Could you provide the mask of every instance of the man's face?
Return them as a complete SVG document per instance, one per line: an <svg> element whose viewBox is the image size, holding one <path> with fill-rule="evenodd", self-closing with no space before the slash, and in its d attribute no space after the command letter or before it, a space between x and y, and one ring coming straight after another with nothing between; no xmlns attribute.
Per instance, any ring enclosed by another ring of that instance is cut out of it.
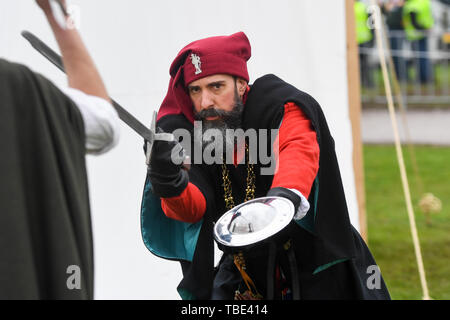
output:
<svg viewBox="0 0 450 320"><path fill-rule="evenodd" d="M241 79L236 79L229 75L223 74L218 74L205 77L198 80L194 81L188 85L188 92L194 106L194 113L199 114L206 113L207 116L202 120L210 121L217 120L221 117L218 115L212 115L215 113L212 111L210 116L208 116L208 109L214 109L220 112L229 112L233 110L236 102L236 92L240 100L245 92L246 85L245 81Z"/></svg>
<svg viewBox="0 0 450 320"><path fill-rule="evenodd" d="M243 107L242 98L247 85L245 81L241 79L236 79L229 75L218 74L206 77L193 82L188 86L189 94L194 105L194 115L196 120L201 120L203 125L201 132L194 131L202 135L195 140L201 142L204 147L208 146L213 141L213 146L217 147L223 143L222 151L228 148L234 146L234 139L227 138L227 129L237 129L241 127ZM209 134L214 133L209 129L216 129L220 130L222 137L222 142L213 140Z"/></svg>

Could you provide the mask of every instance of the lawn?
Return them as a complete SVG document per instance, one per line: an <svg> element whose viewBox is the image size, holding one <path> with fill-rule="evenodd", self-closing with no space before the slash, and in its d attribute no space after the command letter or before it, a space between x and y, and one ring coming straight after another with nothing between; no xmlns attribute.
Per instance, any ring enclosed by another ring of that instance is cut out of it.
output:
<svg viewBox="0 0 450 320"><path fill-rule="evenodd" d="M422 292L414 250L395 150L394 146L384 146L364 145L364 154L366 203L368 230L368 244L381 270L388 288L393 299L422 299ZM408 151L404 147L404 153L416 220L430 296L434 299L450 299L450 148L423 146L415 146L414 150L420 172L420 176L423 181L425 192L431 192L442 201L442 211L431 216L431 225L426 224L425 216L417 206L420 198L419 189L411 164Z"/></svg>

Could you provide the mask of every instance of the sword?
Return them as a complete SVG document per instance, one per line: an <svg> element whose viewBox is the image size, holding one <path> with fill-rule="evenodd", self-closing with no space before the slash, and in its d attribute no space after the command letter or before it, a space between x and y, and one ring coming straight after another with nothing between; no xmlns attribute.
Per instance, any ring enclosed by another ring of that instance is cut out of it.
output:
<svg viewBox="0 0 450 320"><path fill-rule="evenodd" d="M153 113L150 129L145 126L136 118L125 109L117 103L114 99L110 98L113 106L117 112L120 119L128 125L133 130L147 141L147 146L146 163L149 164L151 152L154 141L158 140L161 141L175 141L175 137L170 133L156 133L156 123L157 113L155 110ZM63 62L61 56L59 55L33 34L28 31L22 31L21 35L30 43L33 48L46 58L60 70L65 73ZM189 164L188 157L183 151L183 166L187 169L189 169Z"/></svg>

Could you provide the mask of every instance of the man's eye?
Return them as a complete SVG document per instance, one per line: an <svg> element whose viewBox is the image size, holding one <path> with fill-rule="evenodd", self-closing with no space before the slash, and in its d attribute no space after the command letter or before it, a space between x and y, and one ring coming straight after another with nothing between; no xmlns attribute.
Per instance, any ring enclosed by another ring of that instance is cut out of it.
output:
<svg viewBox="0 0 450 320"><path fill-rule="evenodd" d="M222 84L214 84L213 87L215 89L220 89L222 86Z"/></svg>
<svg viewBox="0 0 450 320"><path fill-rule="evenodd" d="M195 94L199 92L199 89L197 88L190 88L190 92L191 94Z"/></svg>

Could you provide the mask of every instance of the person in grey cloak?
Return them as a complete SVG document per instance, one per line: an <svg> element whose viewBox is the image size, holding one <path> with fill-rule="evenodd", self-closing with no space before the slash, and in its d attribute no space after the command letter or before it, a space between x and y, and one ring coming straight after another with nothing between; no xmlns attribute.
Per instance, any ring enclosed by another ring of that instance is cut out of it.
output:
<svg viewBox="0 0 450 320"><path fill-rule="evenodd" d="M58 88L52 82L23 65L0 59L0 168L0 299L93 299L93 249L89 198L85 159L85 154L103 154L117 144L119 137L119 119L111 103L102 80L80 37L77 30L58 23L48 0L36 0L45 14L61 50L68 79L68 88Z"/></svg>

